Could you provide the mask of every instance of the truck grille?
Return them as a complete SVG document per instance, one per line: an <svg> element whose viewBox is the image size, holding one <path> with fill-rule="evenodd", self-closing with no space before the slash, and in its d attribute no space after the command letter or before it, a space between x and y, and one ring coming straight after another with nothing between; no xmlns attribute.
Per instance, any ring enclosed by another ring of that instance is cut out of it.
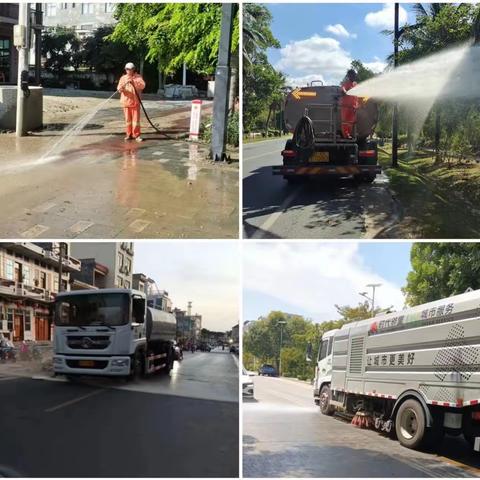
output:
<svg viewBox="0 0 480 480"><path fill-rule="evenodd" d="M349 373L357 374L361 374L363 369L363 360L364 352L363 354L364 346L364 337L356 337L351 339L351 343L349 363Z"/></svg>
<svg viewBox="0 0 480 480"><path fill-rule="evenodd" d="M67 344L69 348L74 349L86 350L91 349L103 349L107 348L110 344L110 338L107 336L69 336L67 339Z"/></svg>

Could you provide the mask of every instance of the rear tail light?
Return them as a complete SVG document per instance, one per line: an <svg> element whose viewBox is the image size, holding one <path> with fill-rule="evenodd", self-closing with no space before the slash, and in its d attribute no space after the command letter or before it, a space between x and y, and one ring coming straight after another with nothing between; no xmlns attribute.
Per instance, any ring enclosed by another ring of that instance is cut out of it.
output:
<svg viewBox="0 0 480 480"><path fill-rule="evenodd" d="M282 156L288 158L293 158L297 155L295 151L291 150L283 150L281 153Z"/></svg>
<svg viewBox="0 0 480 480"><path fill-rule="evenodd" d="M358 155L361 157L375 157L376 153L376 151L374 150L367 150L363 151L359 151Z"/></svg>

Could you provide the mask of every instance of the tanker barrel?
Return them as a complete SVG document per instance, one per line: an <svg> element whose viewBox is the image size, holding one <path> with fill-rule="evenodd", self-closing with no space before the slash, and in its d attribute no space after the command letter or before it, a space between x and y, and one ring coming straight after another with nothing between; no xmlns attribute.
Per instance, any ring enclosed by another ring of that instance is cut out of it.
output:
<svg viewBox="0 0 480 480"><path fill-rule="evenodd" d="M149 307L147 307L146 318L146 337L148 342L167 341L174 341L176 337L176 317L171 313Z"/></svg>

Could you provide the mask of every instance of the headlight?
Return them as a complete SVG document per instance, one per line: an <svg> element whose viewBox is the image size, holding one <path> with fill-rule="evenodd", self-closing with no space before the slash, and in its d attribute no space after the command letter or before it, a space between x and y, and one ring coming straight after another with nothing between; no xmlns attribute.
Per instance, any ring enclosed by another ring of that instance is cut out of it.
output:
<svg viewBox="0 0 480 480"><path fill-rule="evenodd" d="M111 365L114 366L122 367L124 366L128 366L130 361L129 359L114 359L111 361Z"/></svg>

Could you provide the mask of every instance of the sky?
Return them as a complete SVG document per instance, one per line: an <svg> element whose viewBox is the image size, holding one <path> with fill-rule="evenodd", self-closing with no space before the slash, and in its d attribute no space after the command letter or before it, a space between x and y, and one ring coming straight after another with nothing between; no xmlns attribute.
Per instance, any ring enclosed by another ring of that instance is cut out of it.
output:
<svg viewBox="0 0 480 480"><path fill-rule="evenodd" d="M202 315L202 327L215 331L227 331L239 322L239 286L240 278L239 247L238 242L198 241L177 241L173 242L164 241L160 242L134 242L134 273L143 273L155 280L160 290L167 290L174 306L186 310L188 301L192 301L192 311Z"/></svg>
<svg viewBox="0 0 480 480"><path fill-rule="evenodd" d="M243 276L244 280L243 301L243 320L253 320L274 310L281 310L289 313L302 315L319 323L339 318L334 304L353 306L364 300L358 292L372 292L365 285L373 283L383 284L376 291L376 305L384 309L393 306L396 311L404 307L404 299L401 289L405 284L407 275L410 270L410 242L385 242L377 241L373 243L355 242L293 243L289 242L261 243L246 242L243 248Z"/></svg>
<svg viewBox="0 0 480 480"><path fill-rule="evenodd" d="M386 66L386 58L392 51L392 39L380 31L387 29L393 29L394 3L385 4L379 3L323 3L310 4L266 3L273 17L271 30L281 44L281 49L268 49L269 62L278 70L283 72L287 77L291 86L304 86L312 80L321 80L328 84L337 84L341 82L352 60L359 60L376 73L383 71ZM399 14L400 25L415 21L411 5L401 4Z"/></svg>

